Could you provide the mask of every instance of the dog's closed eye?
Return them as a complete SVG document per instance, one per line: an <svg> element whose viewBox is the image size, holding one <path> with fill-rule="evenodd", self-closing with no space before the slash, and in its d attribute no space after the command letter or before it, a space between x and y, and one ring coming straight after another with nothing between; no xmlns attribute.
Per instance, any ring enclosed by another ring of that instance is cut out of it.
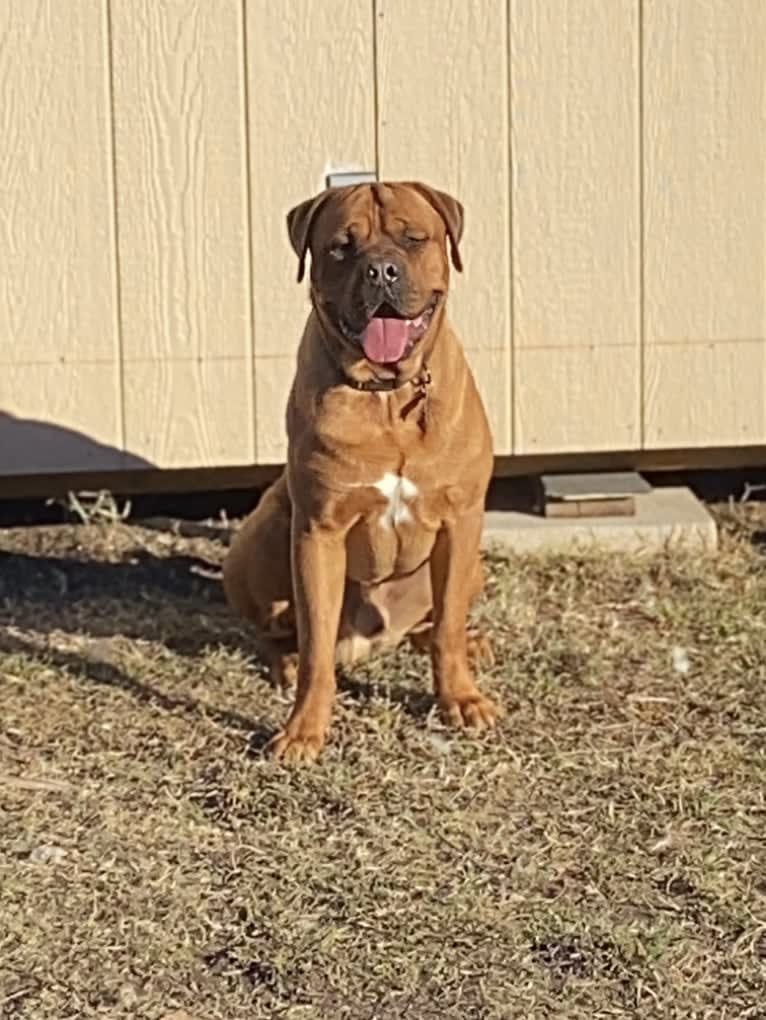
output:
<svg viewBox="0 0 766 1020"><path fill-rule="evenodd" d="M426 232L413 227L409 227L404 230L401 241L405 247L416 247L425 243L429 238Z"/></svg>
<svg viewBox="0 0 766 1020"><path fill-rule="evenodd" d="M332 240L328 250L330 255L338 261L341 261L353 252L355 244L353 239L349 233L344 233L337 236Z"/></svg>

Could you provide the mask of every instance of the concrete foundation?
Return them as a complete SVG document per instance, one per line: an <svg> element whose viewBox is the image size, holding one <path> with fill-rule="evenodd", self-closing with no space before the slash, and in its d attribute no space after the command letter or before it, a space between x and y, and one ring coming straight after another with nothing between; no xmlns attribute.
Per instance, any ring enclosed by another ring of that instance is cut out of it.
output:
<svg viewBox="0 0 766 1020"><path fill-rule="evenodd" d="M689 489L682 487L656 488L649 493L635 496L636 512L631 518L622 516L567 519L558 519L512 510L490 510L485 515L484 547L499 546L519 553L552 552L599 549L630 553L682 548L712 553L717 547L717 528L711 514Z"/></svg>

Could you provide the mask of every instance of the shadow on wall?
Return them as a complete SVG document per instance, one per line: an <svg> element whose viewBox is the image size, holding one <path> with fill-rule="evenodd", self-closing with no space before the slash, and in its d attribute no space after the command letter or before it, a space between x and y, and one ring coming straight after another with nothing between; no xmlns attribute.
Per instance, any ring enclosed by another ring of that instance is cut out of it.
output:
<svg viewBox="0 0 766 1020"><path fill-rule="evenodd" d="M0 474L13 475L122 470L154 467L150 462L138 456L100 442L78 431L44 421L16 417L0 409Z"/></svg>

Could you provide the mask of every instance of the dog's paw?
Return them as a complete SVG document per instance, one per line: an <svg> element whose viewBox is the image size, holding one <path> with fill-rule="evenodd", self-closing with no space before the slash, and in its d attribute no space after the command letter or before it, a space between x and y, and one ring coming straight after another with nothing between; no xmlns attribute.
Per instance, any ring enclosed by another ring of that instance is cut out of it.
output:
<svg viewBox="0 0 766 1020"><path fill-rule="evenodd" d="M493 728L502 715L502 711L492 700L481 694L477 689L464 695L447 699L441 699L440 704L441 713L447 723L457 728L467 728L475 730L481 730Z"/></svg>
<svg viewBox="0 0 766 1020"><path fill-rule="evenodd" d="M324 735L314 732L305 732L300 729L293 733L286 729L275 736L266 747L266 752L275 759L285 763L308 764L316 762L325 743Z"/></svg>

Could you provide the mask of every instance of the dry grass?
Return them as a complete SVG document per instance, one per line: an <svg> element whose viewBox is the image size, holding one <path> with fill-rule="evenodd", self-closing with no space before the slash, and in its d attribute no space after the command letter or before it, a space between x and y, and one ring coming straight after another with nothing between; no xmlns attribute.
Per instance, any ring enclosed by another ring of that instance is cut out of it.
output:
<svg viewBox="0 0 766 1020"><path fill-rule="evenodd" d="M220 560L221 546L203 538L185 539L122 524L0 532L0 1016L33 1018L162 1017L181 1008L204 1020L286 1017L361 1020L488 1018L766 1018L766 562L753 536L758 511L729 522L718 559L524 559L494 563L492 589L480 612L496 628L498 663L484 682L510 709L500 734L473 741L452 735L429 712L423 660L403 653L343 680L331 747L317 768L293 771L265 761L259 751L288 707L258 671L247 632L227 613L216 582L197 568Z"/></svg>

